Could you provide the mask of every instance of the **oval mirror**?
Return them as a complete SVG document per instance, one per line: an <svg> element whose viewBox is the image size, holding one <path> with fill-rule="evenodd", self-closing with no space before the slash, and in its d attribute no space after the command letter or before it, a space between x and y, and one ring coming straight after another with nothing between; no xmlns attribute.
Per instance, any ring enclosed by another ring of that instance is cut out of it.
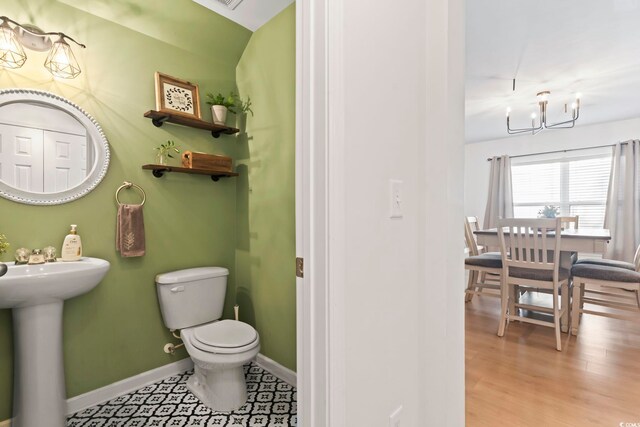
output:
<svg viewBox="0 0 640 427"><path fill-rule="evenodd" d="M95 188L105 176L109 164L110 154L107 140L98 122L79 106L60 96L44 91L21 89L0 89L0 196L21 203L39 205L52 205L70 202L87 194Z"/></svg>

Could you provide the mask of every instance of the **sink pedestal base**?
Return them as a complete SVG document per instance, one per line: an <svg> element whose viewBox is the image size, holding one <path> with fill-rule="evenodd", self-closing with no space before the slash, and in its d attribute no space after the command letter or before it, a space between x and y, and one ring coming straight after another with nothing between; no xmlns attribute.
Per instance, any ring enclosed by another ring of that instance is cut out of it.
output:
<svg viewBox="0 0 640 427"><path fill-rule="evenodd" d="M34 306L13 308L15 361L14 374L14 403L12 427L64 427L66 423L66 399L62 343L62 326L63 300Z"/></svg>

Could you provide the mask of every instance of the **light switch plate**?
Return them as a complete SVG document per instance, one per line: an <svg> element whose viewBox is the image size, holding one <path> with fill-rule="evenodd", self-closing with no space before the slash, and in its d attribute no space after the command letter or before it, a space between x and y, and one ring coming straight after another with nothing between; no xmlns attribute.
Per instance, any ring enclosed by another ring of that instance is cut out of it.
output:
<svg viewBox="0 0 640 427"><path fill-rule="evenodd" d="M394 179L390 179L390 218L402 218L403 216L402 182L401 180Z"/></svg>

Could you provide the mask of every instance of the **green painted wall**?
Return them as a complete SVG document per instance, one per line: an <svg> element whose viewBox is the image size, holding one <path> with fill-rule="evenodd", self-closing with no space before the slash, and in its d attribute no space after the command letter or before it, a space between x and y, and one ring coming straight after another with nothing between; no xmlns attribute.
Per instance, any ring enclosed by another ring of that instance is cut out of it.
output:
<svg viewBox="0 0 640 427"><path fill-rule="evenodd" d="M237 218L236 283L242 319L256 326L261 338L261 353L294 371L296 365L295 231L295 2L253 34L238 64L236 79L241 96L250 95L255 115L247 117L246 132L240 136L237 161L242 177L237 180Z"/></svg>
<svg viewBox="0 0 640 427"><path fill-rule="evenodd" d="M155 128L142 114L155 106L153 72L158 71L199 83L201 96L209 91L227 92L235 88L236 66L252 33L188 0L159 0L151 2L20 0L2 0L2 13L20 22L35 24L48 31L63 31L87 45L84 51L72 46L84 71L76 80L55 82L42 65L46 54L28 51L27 64L20 70L0 70L0 87L27 87L45 90L67 97L85 109L101 123L111 146L112 161L107 176L94 192L75 202L52 207L33 207L0 199L0 233L6 234L14 249L21 246L29 247L60 246L70 223L78 223L86 255L108 259L112 266L104 281L94 290L65 304L64 327L65 364L68 396L74 396L185 357L184 349L172 357L162 352L163 343L174 341L162 323L155 292L154 277L158 272L203 265L219 265L231 268L225 316L231 318L237 280L235 269L237 214L237 180L229 179L214 183L208 177L174 174L157 179L139 167L154 160L153 147L172 138L185 149L245 156L246 139L242 140L240 152L236 137L225 136L215 141L208 132L171 125ZM114 249L116 207L113 193L123 180L131 180L146 190L145 220L147 240L147 256L135 259L121 259ZM12 327L10 310L0 310L0 420L11 417L12 389ZM251 91L259 106L268 102L257 89ZM256 110L256 123L261 123L267 116L262 107ZM211 115L207 105L202 103L203 118L210 121ZM274 134L266 143L282 143L283 137ZM259 260L263 268L269 264L269 259ZM289 102L290 87L284 100ZM292 225L287 213L287 228ZM272 227L281 228L280 221ZM293 306L293 299L285 304Z"/></svg>

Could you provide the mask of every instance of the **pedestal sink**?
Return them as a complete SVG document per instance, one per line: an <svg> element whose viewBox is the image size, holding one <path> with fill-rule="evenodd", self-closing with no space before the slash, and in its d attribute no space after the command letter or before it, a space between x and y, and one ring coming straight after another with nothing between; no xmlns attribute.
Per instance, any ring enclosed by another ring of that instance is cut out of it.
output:
<svg viewBox="0 0 640 427"><path fill-rule="evenodd" d="M108 271L110 265L108 261L95 258L84 258L75 262L59 262L36 265L15 265L9 262L7 273L0 278L0 308L11 308L13 316L15 357L14 364L14 406L12 427L63 427L66 423L66 403L62 343L62 323L63 301L88 292L98 285Z"/></svg>

